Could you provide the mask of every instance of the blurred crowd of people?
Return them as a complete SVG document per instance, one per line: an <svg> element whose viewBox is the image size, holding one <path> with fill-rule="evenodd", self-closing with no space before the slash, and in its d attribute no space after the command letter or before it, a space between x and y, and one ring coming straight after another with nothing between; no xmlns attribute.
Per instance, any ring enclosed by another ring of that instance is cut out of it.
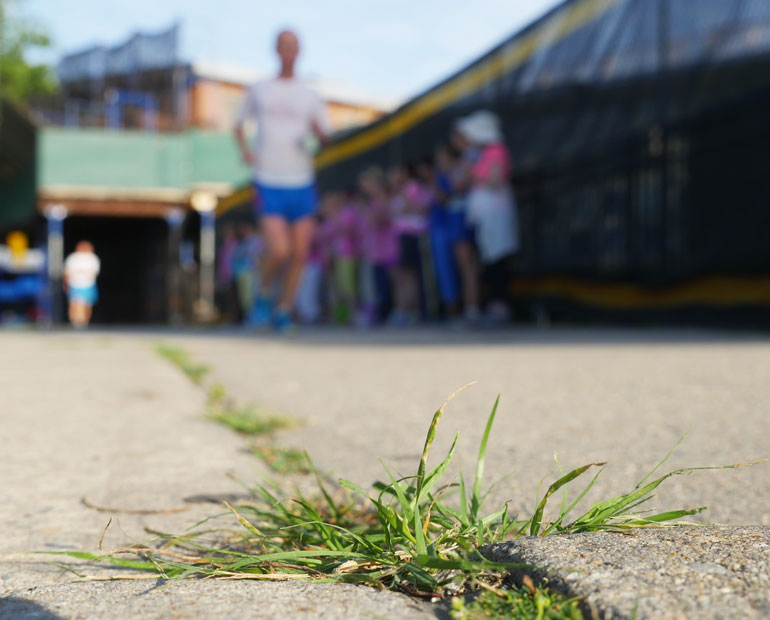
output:
<svg viewBox="0 0 770 620"><path fill-rule="evenodd" d="M356 186L322 195L314 234L296 300L295 314L302 323L406 326L438 316L456 324L502 324L512 319L508 293L512 260L519 247L516 205L511 185L511 161L496 115L487 111L479 111L457 121L446 142L435 146L432 157L393 166L387 170L372 166L359 172ZM236 229L233 224L223 230L218 269L220 309L231 319L248 323L259 284L257 266L263 253L263 244L256 226L244 222Z"/></svg>

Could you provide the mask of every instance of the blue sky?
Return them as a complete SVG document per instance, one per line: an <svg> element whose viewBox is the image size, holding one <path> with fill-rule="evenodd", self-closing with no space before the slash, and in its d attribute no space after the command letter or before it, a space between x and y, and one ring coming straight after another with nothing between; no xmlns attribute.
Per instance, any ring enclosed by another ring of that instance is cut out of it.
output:
<svg viewBox="0 0 770 620"><path fill-rule="evenodd" d="M46 29L54 40L54 48L42 54L34 54L32 60L54 62L60 55L98 44L115 45L137 30L160 30L179 20L182 25L182 57L187 60L201 60L240 67L250 67L261 73L272 71L275 63L272 47L275 31L287 25L296 28L302 37L301 74L329 80L371 97L398 100L417 93L465 64L557 4L558 0L348 0L169 0L17 0L14 11L32 19Z"/></svg>

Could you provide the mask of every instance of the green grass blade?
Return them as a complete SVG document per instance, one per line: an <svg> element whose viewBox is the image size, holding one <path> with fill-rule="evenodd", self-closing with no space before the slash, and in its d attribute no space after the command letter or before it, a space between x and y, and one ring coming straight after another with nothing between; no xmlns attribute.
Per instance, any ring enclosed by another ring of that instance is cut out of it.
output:
<svg viewBox="0 0 770 620"><path fill-rule="evenodd" d="M380 461L387 474L391 481L390 488L396 496L404 518L410 522L413 518L413 511L412 502L407 497L404 489L398 480L394 476L390 469L381 461Z"/></svg>
<svg viewBox="0 0 770 620"><path fill-rule="evenodd" d="M53 555L63 555L79 559L91 560L98 562L107 562L113 565L123 568L127 568L136 570L153 571L158 571L153 562L145 560L135 560L117 557L107 554L97 554L85 552L69 551L61 552L41 552Z"/></svg>
<svg viewBox="0 0 770 620"><path fill-rule="evenodd" d="M465 517L461 512L450 507L445 504L440 504L436 503L435 509L439 514L460 523L465 529L469 526L464 521Z"/></svg>
<svg viewBox="0 0 770 620"><path fill-rule="evenodd" d="M419 555L414 557L414 562L422 567L443 570L457 570L471 572L477 572L481 570L492 570L531 569L535 566L523 564L494 562L484 559L479 560L459 559L447 559L433 556Z"/></svg>
<svg viewBox="0 0 770 620"><path fill-rule="evenodd" d="M460 471L460 511L462 515L461 523L463 523L464 527L468 527L471 521L469 512L468 507L467 494L466 487L462 473Z"/></svg>
<svg viewBox="0 0 770 620"><path fill-rule="evenodd" d="M664 465L678 448L684 440L688 433L686 433L680 437L680 438L658 464L637 484L635 488L638 488L644 485L655 473L657 471Z"/></svg>
<svg viewBox="0 0 770 620"><path fill-rule="evenodd" d="M443 414L443 404L434 414L433 418L426 437L419 465L416 479L416 483L418 494L422 486L423 481L425 477L425 471L427 467L427 460L430 449L435 438L436 430Z"/></svg>
<svg viewBox="0 0 770 620"><path fill-rule="evenodd" d="M625 527L638 527L650 524L655 524L670 521L675 521L687 516L695 515L703 512L707 507L699 507L692 509L684 509L664 512L638 519L625 521L620 524Z"/></svg>
<svg viewBox="0 0 770 620"><path fill-rule="evenodd" d="M312 549L310 550L305 550L287 551L271 553L260 555L253 555L249 558L251 561L268 562L293 561L293 562L304 561L316 562L323 558L342 558L358 560L365 560L369 557L364 554L325 549Z"/></svg>
<svg viewBox="0 0 770 620"><path fill-rule="evenodd" d="M543 515L548 500L553 493L579 476L592 467L596 466L600 467L606 465L606 462L591 463L575 469L560 478L550 486L546 493L540 502L530 521L530 535L534 536L538 535L540 528Z"/></svg>
<svg viewBox="0 0 770 620"><path fill-rule="evenodd" d="M363 498L367 499L371 499L368 493L359 486L347 479L339 478L338 481L341 487L345 488L352 491L357 494Z"/></svg>
<svg viewBox="0 0 770 620"><path fill-rule="evenodd" d="M329 509L330 513L335 519L340 519L339 510L336 504L328 492L319 473L308 452L305 450L305 455L308 465L314 476L319 489L323 496Z"/></svg>
<svg viewBox="0 0 770 620"><path fill-rule="evenodd" d="M456 434L453 442L447 455L438 466L437 466L426 476L422 485L414 499L413 504L415 507L420 505L430 491L441 478L446 471L450 464L454 455L459 436Z"/></svg>
<svg viewBox="0 0 770 620"><path fill-rule="evenodd" d="M566 485L562 492L562 504L559 513L560 519L562 515L564 515L567 510L568 498L568 493ZM558 458L558 454L554 452L554 460L557 466L558 471L560 476L564 475L563 469Z"/></svg>
<svg viewBox="0 0 770 620"><path fill-rule="evenodd" d="M481 506L481 490L484 471L485 467L486 453L488 440L500 400L500 396L498 395L487 421L485 429L480 445L476 464L473 488L473 492L471 500L470 521L475 521L478 515L478 512Z"/></svg>
<svg viewBox="0 0 770 620"><path fill-rule="evenodd" d="M409 522L414 519L414 511L412 510L411 503L406 497L401 486L387 467L382 463L392 483L392 488L396 494L401 508L402 515L395 514L398 524L398 531L406 537L412 544L416 544L416 539L409 529Z"/></svg>
<svg viewBox="0 0 770 620"><path fill-rule="evenodd" d="M473 381L457 390L449 396L434 414L427 433L418 469L416 480L417 495L419 495L425 478L425 474L427 467L427 463L428 455L436 434L437 428L443 414L444 409L449 402L459 393L474 383Z"/></svg>
<svg viewBox="0 0 770 620"><path fill-rule="evenodd" d="M433 591L437 588L437 582L433 575L422 567L412 562L408 562L403 565L405 571L411 575L415 584L420 590L428 592Z"/></svg>
<svg viewBox="0 0 770 620"><path fill-rule="evenodd" d="M427 547L423 530L423 523L418 508L414 513L415 546L417 553L423 555L427 554Z"/></svg>
<svg viewBox="0 0 770 620"><path fill-rule="evenodd" d="M594 485L600 475L604 471L605 467L601 467L599 471L593 476L591 480L573 502L567 507L561 509L558 519L546 529L543 534L544 536L550 534L554 529L558 529L566 518L574 509L590 490ZM565 489L565 500L566 498L566 487Z"/></svg>

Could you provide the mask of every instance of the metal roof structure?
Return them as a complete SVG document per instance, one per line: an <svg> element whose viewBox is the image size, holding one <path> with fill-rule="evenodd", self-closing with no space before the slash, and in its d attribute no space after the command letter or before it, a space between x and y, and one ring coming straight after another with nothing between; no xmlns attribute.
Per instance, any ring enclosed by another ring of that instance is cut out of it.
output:
<svg viewBox="0 0 770 620"><path fill-rule="evenodd" d="M103 80L106 76L128 74L138 71L165 68L176 65L179 61L178 54L179 24L175 24L162 32L152 33L138 32L122 43L113 47L97 46L64 56L56 68L57 77L63 84L85 80Z"/></svg>

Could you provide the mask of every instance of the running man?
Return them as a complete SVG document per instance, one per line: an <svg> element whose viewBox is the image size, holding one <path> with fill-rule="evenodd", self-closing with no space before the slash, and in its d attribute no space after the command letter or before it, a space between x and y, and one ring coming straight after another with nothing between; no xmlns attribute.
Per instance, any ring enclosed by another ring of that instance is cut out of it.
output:
<svg viewBox="0 0 770 620"><path fill-rule="evenodd" d="M248 90L236 124L235 135L244 161L252 168L255 188L259 203L261 224L267 251L261 266L261 288L251 313L250 322L258 327L272 323L277 330L284 331L292 327L291 311L313 236L317 203L314 177L313 154L319 142L323 143L330 132L324 103L319 96L295 78L294 67L299 51L298 36L289 29L278 34L276 48L281 65L278 77L259 82ZM247 142L243 125L247 119L255 119L257 127L256 143L252 150ZM285 271L282 290L276 295L275 286L280 274Z"/></svg>

